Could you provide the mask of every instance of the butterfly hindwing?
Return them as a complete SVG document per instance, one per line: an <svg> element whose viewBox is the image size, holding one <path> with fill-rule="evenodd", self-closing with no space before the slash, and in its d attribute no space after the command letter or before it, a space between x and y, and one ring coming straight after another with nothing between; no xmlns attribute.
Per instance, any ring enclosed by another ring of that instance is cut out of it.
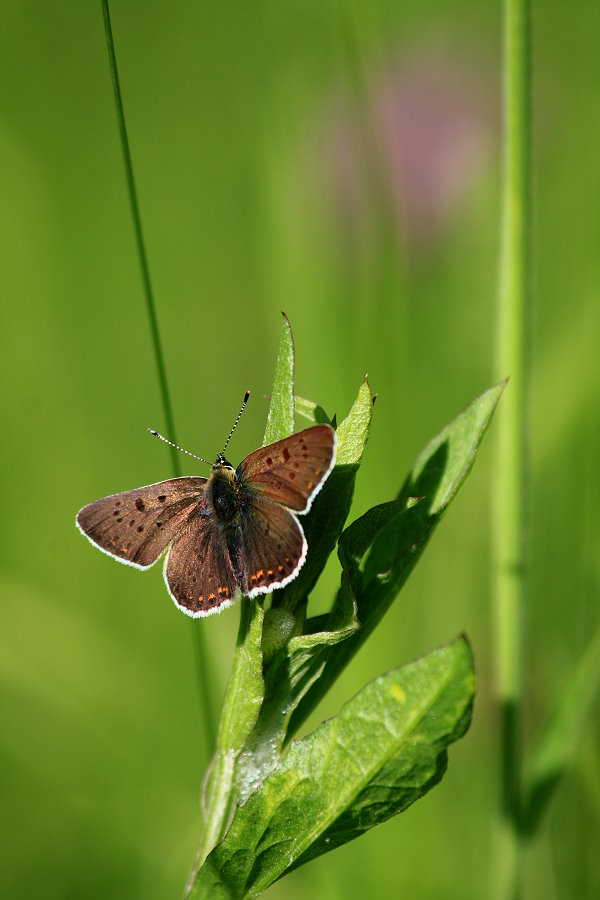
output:
<svg viewBox="0 0 600 900"><path fill-rule="evenodd" d="M207 479L200 477L176 478L106 497L85 506L77 515L76 521L79 528L90 541L106 553L127 564L143 569L153 565L176 535L183 528L195 505L204 503L204 489Z"/></svg>
<svg viewBox="0 0 600 900"><path fill-rule="evenodd" d="M241 463L237 470L238 475L256 493L270 500L283 505L296 512L304 513L309 510L312 500L330 473L335 462L336 436L330 425L316 425L253 452Z"/></svg>
<svg viewBox="0 0 600 900"><path fill-rule="evenodd" d="M191 517L173 542L165 561L164 576L170 594L178 607L187 614L194 617L205 616L222 610L240 596L227 550L218 526L210 515L199 512Z"/></svg>
<svg viewBox="0 0 600 900"><path fill-rule="evenodd" d="M304 562L307 550L307 544L302 528L295 516L287 509L260 496L256 496L241 536L240 557L239 561L244 581L240 586L245 595L252 597L269 592L286 584L293 579Z"/></svg>

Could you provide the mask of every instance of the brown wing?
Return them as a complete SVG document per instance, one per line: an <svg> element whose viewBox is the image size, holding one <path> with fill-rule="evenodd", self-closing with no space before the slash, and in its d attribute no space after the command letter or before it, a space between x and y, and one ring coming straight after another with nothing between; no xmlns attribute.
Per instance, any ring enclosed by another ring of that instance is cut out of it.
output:
<svg viewBox="0 0 600 900"><path fill-rule="evenodd" d="M250 597L268 593L277 588L282 587L294 578L305 561L307 549L307 544L302 528L294 515L280 504L255 496L241 535L240 560L240 568L247 582L240 585L242 592Z"/></svg>
<svg viewBox="0 0 600 900"><path fill-rule="evenodd" d="M254 451L238 466L237 473L256 493L300 513L308 513L313 499L330 473L335 463L336 437L333 428L325 424L311 427L282 440Z"/></svg>
<svg viewBox="0 0 600 900"><path fill-rule="evenodd" d="M204 489L207 479L199 477L184 477L173 479L106 497L87 505L77 514L76 523L83 534L100 549L122 562L143 569L151 567L185 524L195 506L205 508Z"/></svg>
<svg viewBox="0 0 600 900"><path fill-rule="evenodd" d="M191 517L170 548L165 561L164 574L166 585L173 600L183 612L193 617L200 617L219 612L240 596L226 548L217 525L211 516L201 513Z"/></svg>

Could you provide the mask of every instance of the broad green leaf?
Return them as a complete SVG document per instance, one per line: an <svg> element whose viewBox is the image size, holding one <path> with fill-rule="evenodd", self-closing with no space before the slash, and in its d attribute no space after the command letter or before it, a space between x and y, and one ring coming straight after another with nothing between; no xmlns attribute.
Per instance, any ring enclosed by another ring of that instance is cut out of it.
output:
<svg viewBox="0 0 600 900"><path fill-rule="evenodd" d="M273 602L275 606L283 605L294 612L304 605L338 540L349 512L352 500L355 480L369 432L374 399L366 377L360 387L357 398L345 420L341 423L337 430L338 440L336 462L334 469L314 502L310 513L301 519L308 545L307 559L297 578L282 591L275 592Z"/></svg>
<svg viewBox="0 0 600 900"><path fill-rule="evenodd" d="M297 413L305 418L312 424L330 424L331 421L324 409L319 405L312 401L296 396L295 399L295 408Z"/></svg>
<svg viewBox="0 0 600 900"><path fill-rule="evenodd" d="M472 657L467 641L463 637L414 663L381 676L362 689L337 715L301 741L293 743L276 769L242 807L237 810L226 837L208 856L191 892L192 899L256 897L285 872L362 834L365 830L399 812L424 795L442 777L446 764L446 747L461 736L469 726L474 688Z"/></svg>
<svg viewBox="0 0 600 900"><path fill-rule="evenodd" d="M524 830L530 834L535 833L553 794L574 756L584 728L588 726L592 709L600 689L600 628L598 628L573 673L556 707L555 715L541 741L525 780L525 798L523 820Z"/></svg>
<svg viewBox="0 0 600 900"><path fill-rule="evenodd" d="M475 400L427 446L417 459L403 487L397 500L374 507L348 527L340 537L338 554L355 597L360 628L346 641L331 649L322 676L305 695L292 717L288 733L294 734L377 625L393 601L420 557L433 530L468 474L504 386L504 382L487 391Z"/></svg>
<svg viewBox="0 0 600 900"><path fill-rule="evenodd" d="M272 392L263 442L263 446L284 438L291 434L294 429L294 343L290 324L287 316L283 313L283 322Z"/></svg>

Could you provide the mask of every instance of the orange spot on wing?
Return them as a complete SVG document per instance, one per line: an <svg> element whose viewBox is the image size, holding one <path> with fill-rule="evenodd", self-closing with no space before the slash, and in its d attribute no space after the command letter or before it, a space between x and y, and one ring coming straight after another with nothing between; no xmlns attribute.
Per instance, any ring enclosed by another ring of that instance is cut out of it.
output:
<svg viewBox="0 0 600 900"><path fill-rule="evenodd" d="M280 564L279 564L277 568L280 573L284 571L284 566Z"/></svg>

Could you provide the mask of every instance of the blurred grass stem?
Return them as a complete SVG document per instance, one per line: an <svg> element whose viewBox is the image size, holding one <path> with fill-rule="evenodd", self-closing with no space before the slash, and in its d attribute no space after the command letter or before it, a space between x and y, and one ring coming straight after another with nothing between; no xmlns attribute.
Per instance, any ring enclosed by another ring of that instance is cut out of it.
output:
<svg viewBox="0 0 600 900"><path fill-rule="evenodd" d="M143 233L121 93L109 9L108 0L101 0L109 64L129 198L135 237L142 277L144 295L167 432L168 438L176 444L177 440L154 299ZM202 630L198 623L194 622L192 630L196 665L199 683L207 753L212 753L215 731L215 720L209 687L206 647ZM172 469L175 476L181 475L179 456L176 449L170 446Z"/></svg>
<svg viewBox="0 0 600 900"><path fill-rule="evenodd" d="M495 565L494 578L496 685L500 724L500 796L494 866L492 872L494 897L513 900L521 895L522 834L521 827L521 755L522 653L523 647L522 626L525 597L526 556L527 438L528 329L530 312L531 254L530 97L530 3L526 0L504 0L504 157L502 226L496 355L497 372L510 375L510 383L499 409L498 436L493 532Z"/></svg>

